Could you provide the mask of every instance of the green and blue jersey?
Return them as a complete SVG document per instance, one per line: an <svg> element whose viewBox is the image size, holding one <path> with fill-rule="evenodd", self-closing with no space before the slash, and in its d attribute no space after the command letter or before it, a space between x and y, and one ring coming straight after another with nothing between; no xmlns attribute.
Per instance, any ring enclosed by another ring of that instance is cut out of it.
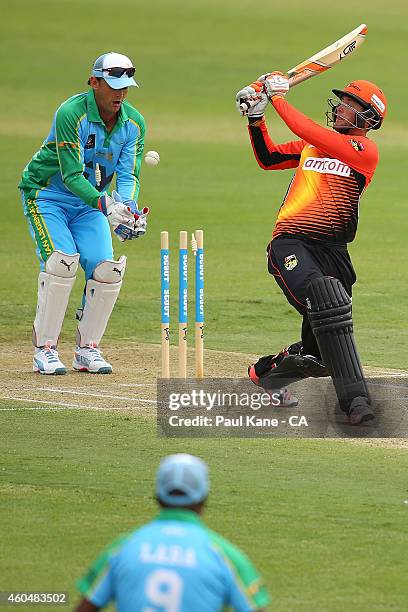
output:
<svg viewBox="0 0 408 612"><path fill-rule="evenodd" d="M137 201L139 190L139 177L144 145L145 123L142 115L128 102L124 101L118 114L118 120L112 131L108 132L99 114L93 91L77 94L68 99L58 108L49 134L39 150L33 157L24 170L19 187L23 190L26 201L38 199L73 204L77 198L96 209L100 192L108 189L116 172L116 189L124 201L131 200ZM95 171L99 167L100 177L95 177Z"/></svg>
<svg viewBox="0 0 408 612"><path fill-rule="evenodd" d="M98 558L89 571L78 583L78 587L83 596L96 606L102 608L115 601L118 612L133 612L138 609L153 612L164 612L170 610L176 612L213 612L230 609L240 612L247 612L259 609L269 603L269 596L260 576L248 558L236 547L218 534L208 529L197 514L191 511L179 509L164 509L152 522L116 541Z"/></svg>

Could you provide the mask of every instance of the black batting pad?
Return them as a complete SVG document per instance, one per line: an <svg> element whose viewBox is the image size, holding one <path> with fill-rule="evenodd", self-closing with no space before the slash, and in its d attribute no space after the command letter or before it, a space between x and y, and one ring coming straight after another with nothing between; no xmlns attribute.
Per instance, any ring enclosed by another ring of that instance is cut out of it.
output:
<svg viewBox="0 0 408 612"><path fill-rule="evenodd" d="M320 277L311 282L306 290L309 320L323 359L332 377L341 408L344 412L348 413L351 401L356 397L364 397L369 398L367 387L355 343L353 333L352 310L351 299L338 279L330 277Z"/></svg>

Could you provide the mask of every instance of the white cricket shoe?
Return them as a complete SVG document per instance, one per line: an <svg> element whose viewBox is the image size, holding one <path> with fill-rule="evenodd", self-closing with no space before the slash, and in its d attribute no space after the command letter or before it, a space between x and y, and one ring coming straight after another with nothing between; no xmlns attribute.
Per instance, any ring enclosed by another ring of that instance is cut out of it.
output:
<svg viewBox="0 0 408 612"><path fill-rule="evenodd" d="M80 371L92 373L107 374L112 373L112 366L102 357L102 353L96 345L88 345L88 346L76 348L73 363L73 368Z"/></svg>
<svg viewBox="0 0 408 612"><path fill-rule="evenodd" d="M47 345L35 348L33 359L33 371L43 374L50 375L61 375L66 374L67 370L64 364L60 361L56 347Z"/></svg>

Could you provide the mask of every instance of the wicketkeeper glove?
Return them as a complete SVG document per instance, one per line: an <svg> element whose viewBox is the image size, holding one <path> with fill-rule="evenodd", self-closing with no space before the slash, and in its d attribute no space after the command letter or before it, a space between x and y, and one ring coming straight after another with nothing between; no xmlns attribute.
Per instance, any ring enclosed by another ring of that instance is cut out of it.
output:
<svg viewBox="0 0 408 612"><path fill-rule="evenodd" d="M112 197L105 193L101 195L98 201L98 208L107 218L114 232L120 241L124 241L131 235L135 224L135 219L129 208L120 200L115 200L115 192L113 192Z"/></svg>
<svg viewBox="0 0 408 612"><path fill-rule="evenodd" d="M123 203L131 213L133 216L133 224L130 228L128 224L119 224L114 230L115 233L120 241L131 240L143 236L147 230L147 216L150 211L149 207L145 207L141 210L137 209L137 204L132 200L123 201L119 193L113 191L112 195L116 203Z"/></svg>
<svg viewBox="0 0 408 612"><path fill-rule="evenodd" d="M121 199L116 200L115 198L118 194L114 191L111 198L106 192L100 196L98 202L98 208L107 218L110 224L113 228L122 223L126 225L131 225L134 221L134 216L129 207L125 205Z"/></svg>

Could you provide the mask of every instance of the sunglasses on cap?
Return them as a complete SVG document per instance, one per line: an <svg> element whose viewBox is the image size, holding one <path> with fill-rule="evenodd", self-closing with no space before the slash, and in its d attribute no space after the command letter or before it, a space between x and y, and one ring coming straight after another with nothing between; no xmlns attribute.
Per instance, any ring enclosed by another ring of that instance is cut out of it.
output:
<svg viewBox="0 0 408 612"><path fill-rule="evenodd" d="M133 77L135 73L135 68L133 67L129 68L115 67L110 67L112 68L98 69L96 70L99 72L104 72L108 73L109 76L114 77L120 78L121 77L125 74L129 77Z"/></svg>

